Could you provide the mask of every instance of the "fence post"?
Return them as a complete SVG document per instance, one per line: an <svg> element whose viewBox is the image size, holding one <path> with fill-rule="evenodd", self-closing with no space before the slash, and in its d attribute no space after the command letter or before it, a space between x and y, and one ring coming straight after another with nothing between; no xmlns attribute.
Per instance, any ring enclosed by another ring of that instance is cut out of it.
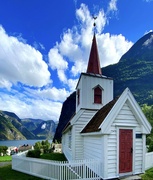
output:
<svg viewBox="0 0 153 180"><path fill-rule="evenodd" d="M84 159L83 162L83 179L86 179L86 164Z"/></svg>
<svg viewBox="0 0 153 180"><path fill-rule="evenodd" d="M59 176L60 179L58 180L62 180L61 175L61 169L62 165L61 167L61 162L59 163L60 167L59 170L60 178Z"/></svg>

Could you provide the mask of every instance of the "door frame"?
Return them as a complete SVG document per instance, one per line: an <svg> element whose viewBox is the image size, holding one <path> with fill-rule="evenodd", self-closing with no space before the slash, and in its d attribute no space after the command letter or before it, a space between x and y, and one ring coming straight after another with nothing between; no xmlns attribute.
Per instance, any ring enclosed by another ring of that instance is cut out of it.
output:
<svg viewBox="0 0 153 180"><path fill-rule="evenodd" d="M134 155L135 153L135 128L131 126L125 126L127 127L122 126L118 126L120 127L117 127L117 155L116 153L117 157L117 168L116 170L119 178L121 176L129 175L133 174L135 167ZM133 131L133 146L132 161L132 172L123 173L119 173L119 130L122 129L126 129L124 130L129 129Z"/></svg>

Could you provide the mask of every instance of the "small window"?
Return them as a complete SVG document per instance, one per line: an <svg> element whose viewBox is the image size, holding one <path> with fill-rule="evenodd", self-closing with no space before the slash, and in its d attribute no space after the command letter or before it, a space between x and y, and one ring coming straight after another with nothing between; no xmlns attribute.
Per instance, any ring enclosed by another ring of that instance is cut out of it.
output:
<svg viewBox="0 0 153 180"><path fill-rule="evenodd" d="M102 102L102 90L99 86L95 88L94 91L94 103L101 104Z"/></svg>
<svg viewBox="0 0 153 180"><path fill-rule="evenodd" d="M81 104L80 103L80 89L78 89L77 92L77 105Z"/></svg>
<svg viewBox="0 0 153 180"><path fill-rule="evenodd" d="M136 138L139 139L143 138L142 137L142 134L136 134Z"/></svg>

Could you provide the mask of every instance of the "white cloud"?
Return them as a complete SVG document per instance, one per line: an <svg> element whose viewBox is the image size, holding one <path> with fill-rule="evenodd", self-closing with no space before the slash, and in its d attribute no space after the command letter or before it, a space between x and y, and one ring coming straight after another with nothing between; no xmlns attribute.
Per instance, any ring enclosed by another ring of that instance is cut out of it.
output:
<svg viewBox="0 0 153 180"><path fill-rule="evenodd" d="M45 99L38 99L40 98L35 99L29 98L23 94L9 95L1 92L0 95L0 109L16 113L20 118L27 118L27 117L31 118L35 118L47 120L53 120L57 121L59 117L61 111L62 103L60 102L56 102L51 100Z"/></svg>
<svg viewBox="0 0 153 180"><path fill-rule="evenodd" d="M78 77L79 73L86 71L93 35L93 24L94 20L88 8L85 4L81 4L80 8L76 10L76 16L80 24L71 28L64 32L60 42L56 43L56 46L51 49L49 53L49 59L50 65L52 69L56 69L59 79L66 85L68 85L71 90L75 87L71 82L75 81ZM124 36L120 34L121 35L112 35L108 33L102 33L106 25L108 20L107 16L113 11L117 11L117 0L111 0L108 7L106 14L102 8L97 14L96 24L97 34L98 49L102 67L112 64L117 63L121 57L125 52L129 50L133 43L126 40Z"/></svg>
<svg viewBox="0 0 153 180"><path fill-rule="evenodd" d="M58 48L58 44L57 47L52 48L49 52L48 57L49 55L49 61L50 59L49 64L50 62L50 66L53 70L56 69L61 69L66 70L68 68L68 64L66 60L64 60L64 59L61 54L60 55Z"/></svg>
<svg viewBox="0 0 153 180"><path fill-rule="evenodd" d="M71 92L73 92L76 88L77 82L78 84L78 79L68 79L68 85L69 87Z"/></svg>
<svg viewBox="0 0 153 180"><path fill-rule="evenodd" d="M104 34L102 34L97 36L98 49L101 62L102 67L112 64L117 63L121 57L133 44L133 43L126 40L124 36L120 34L121 35L111 35L108 33Z"/></svg>
<svg viewBox="0 0 153 180"><path fill-rule="evenodd" d="M112 0L109 2L108 11L108 12L113 11L117 11L118 10L117 7L117 0Z"/></svg>
<svg viewBox="0 0 153 180"><path fill-rule="evenodd" d="M5 88L9 90L10 90L12 85L9 81L2 77L0 79L0 88Z"/></svg>
<svg viewBox="0 0 153 180"><path fill-rule="evenodd" d="M25 93L29 96L30 96L35 99L45 99L53 101L57 101L61 102L65 101L65 100L70 94L70 93L68 90L67 92L65 88L60 89L60 88L58 89L55 87L50 88L48 87L44 89L36 89L24 88L25 89Z"/></svg>
<svg viewBox="0 0 153 180"><path fill-rule="evenodd" d="M0 80L1 88L2 86L6 88L12 86L10 85L15 84L18 82L31 86L38 86L40 87L45 85L49 83L50 81L50 72L48 71L48 67L46 63L44 62L42 58L42 54L31 46L22 42L19 41L18 38L12 36L8 36L2 26L0 26L0 35L1 39L0 44Z"/></svg>

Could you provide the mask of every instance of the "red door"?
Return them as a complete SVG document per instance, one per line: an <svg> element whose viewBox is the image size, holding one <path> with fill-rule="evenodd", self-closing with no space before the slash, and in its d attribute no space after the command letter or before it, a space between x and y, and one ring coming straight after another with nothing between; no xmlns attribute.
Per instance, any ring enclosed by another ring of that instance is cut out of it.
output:
<svg viewBox="0 0 153 180"><path fill-rule="evenodd" d="M130 129L120 129L119 132L119 173L123 173L132 172L132 160L133 154L132 156L133 150L133 131Z"/></svg>

